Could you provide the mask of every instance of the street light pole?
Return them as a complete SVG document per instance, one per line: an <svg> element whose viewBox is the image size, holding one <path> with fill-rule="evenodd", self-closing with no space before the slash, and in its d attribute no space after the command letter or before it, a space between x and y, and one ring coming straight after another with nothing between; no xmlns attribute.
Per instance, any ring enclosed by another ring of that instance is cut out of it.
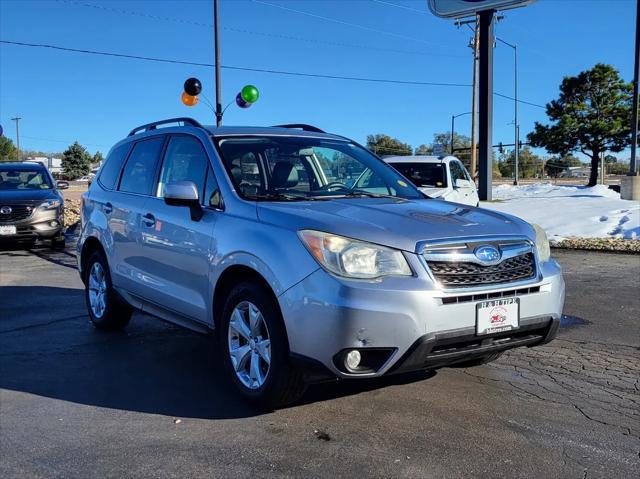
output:
<svg viewBox="0 0 640 479"><path fill-rule="evenodd" d="M20 161L20 156L21 158L20 151L19 128L19 121L23 118L19 117L15 117L10 120L15 121L16 125L16 133L17 153L17 160Z"/></svg>
<svg viewBox="0 0 640 479"><path fill-rule="evenodd" d="M514 52L514 136L515 140L514 153L515 158L514 179L514 185L518 185L519 175L519 135L518 112L518 78L517 45L508 42L500 38L496 37L496 40L512 48Z"/></svg>
<svg viewBox="0 0 640 479"><path fill-rule="evenodd" d="M474 112L467 112L456 115L452 115L451 122L451 128L450 149L450 154L453 155L454 151L454 145L455 123L455 118L465 115L471 114Z"/></svg>

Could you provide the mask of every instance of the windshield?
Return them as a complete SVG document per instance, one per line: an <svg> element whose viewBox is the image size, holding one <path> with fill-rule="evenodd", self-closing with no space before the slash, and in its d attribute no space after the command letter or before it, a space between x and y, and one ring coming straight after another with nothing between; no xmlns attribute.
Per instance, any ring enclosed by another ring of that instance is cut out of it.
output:
<svg viewBox="0 0 640 479"><path fill-rule="evenodd" d="M443 188L447 186L446 173L446 166L442 163L425 163L395 162L390 164L412 182L416 187L434 187Z"/></svg>
<svg viewBox="0 0 640 479"><path fill-rule="evenodd" d="M349 142L300 137L286 137L267 136L263 137L236 137L219 139L218 145L226 168L239 194L248 199L286 201L324 199L339 197L389 197L410 199L425 198L422 194L403 178L392 168L362 147Z"/></svg>
<svg viewBox="0 0 640 479"><path fill-rule="evenodd" d="M32 190L51 189L52 186L47 175L41 170L26 170L22 169L16 170L10 170L0 169L0 191L27 190Z"/></svg>

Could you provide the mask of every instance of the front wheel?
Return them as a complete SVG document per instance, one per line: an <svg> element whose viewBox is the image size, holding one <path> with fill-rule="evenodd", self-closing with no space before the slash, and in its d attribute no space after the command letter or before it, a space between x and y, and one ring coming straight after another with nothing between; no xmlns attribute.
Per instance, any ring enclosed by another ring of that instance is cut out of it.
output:
<svg viewBox="0 0 640 479"><path fill-rule="evenodd" d="M276 302L261 285L254 283L242 283L235 287L230 293L223 309L221 337L225 369L238 391L247 399L264 407L273 408L290 404L301 397L306 388L302 373L291 365L289 360L287 339L279 308Z"/></svg>
<svg viewBox="0 0 640 479"><path fill-rule="evenodd" d="M96 328L106 330L116 330L124 328L129 322L132 314L132 309L118 297L112 286L109 269L106 259L101 251L95 251L90 257L87 263L85 278L85 298L88 310L90 320Z"/></svg>

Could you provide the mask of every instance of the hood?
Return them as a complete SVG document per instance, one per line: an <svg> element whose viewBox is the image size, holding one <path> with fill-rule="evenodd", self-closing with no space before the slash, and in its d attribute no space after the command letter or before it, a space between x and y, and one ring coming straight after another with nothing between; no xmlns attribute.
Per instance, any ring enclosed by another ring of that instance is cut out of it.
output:
<svg viewBox="0 0 640 479"><path fill-rule="evenodd" d="M258 218L264 222L292 230L312 229L336 234L412 252L416 252L416 244L421 241L465 237L508 235L522 235L534 240L535 235L531 226L519 218L485 209L462 205L439 200L409 200L378 198L352 198L328 200L297 202L258 202Z"/></svg>
<svg viewBox="0 0 640 479"><path fill-rule="evenodd" d="M418 189L423 193L430 197L431 198L436 198L441 197L444 193L448 192L446 188L428 187L419 187Z"/></svg>
<svg viewBox="0 0 640 479"><path fill-rule="evenodd" d="M54 198L62 199L56 192L54 189L44 189L40 190L20 190L6 191L0 190L0 204L33 204L40 203L46 200Z"/></svg>

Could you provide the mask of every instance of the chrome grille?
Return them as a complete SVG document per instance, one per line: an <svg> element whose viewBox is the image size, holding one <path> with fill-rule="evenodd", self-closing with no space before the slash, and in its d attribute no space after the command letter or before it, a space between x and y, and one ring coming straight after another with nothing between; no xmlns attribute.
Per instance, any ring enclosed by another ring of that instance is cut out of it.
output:
<svg viewBox="0 0 640 479"><path fill-rule="evenodd" d="M532 253L528 253L507 259L496 265L486 266L473 263L439 262L428 262L429 267L436 280L444 286L455 287L464 287L486 285L513 282L531 278L535 275L535 261Z"/></svg>
<svg viewBox="0 0 640 479"><path fill-rule="evenodd" d="M491 287L495 285L506 285L535 279L537 274L535 251L535 246L527 237L509 236L502 237L477 237L465 239L442 240L431 242L423 242L418 245L417 252L421 253L432 276L443 288L450 289L476 288ZM482 254L487 248L499 251L498 258L487 258Z"/></svg>
<svg viewBox="0 0 640 479"><path fill-rule="evenodd" d="M27 205L0 205L0 223L6 223L20 221L29 218L34 211L34 207Z"/></svg>

